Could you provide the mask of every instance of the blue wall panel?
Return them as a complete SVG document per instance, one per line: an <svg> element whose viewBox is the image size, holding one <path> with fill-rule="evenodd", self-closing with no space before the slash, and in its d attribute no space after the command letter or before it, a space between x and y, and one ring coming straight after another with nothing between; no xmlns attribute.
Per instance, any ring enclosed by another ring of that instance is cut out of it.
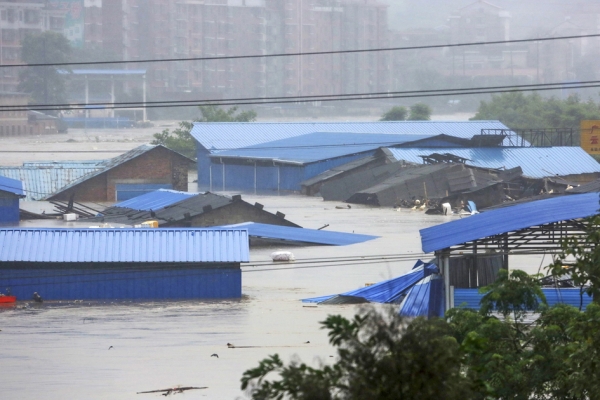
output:
<svg viewBox="0 0 600 400"><path fill-rule="evenodd" d="M562 303L570 305L574 307L579 308L581 298L579 289L575 288L543 288L542 290L549 306ZM478 289L462 289L454 288L454 307L464 307L478 310L480 301L483 296L482 294L478 293ZM591 301L591 297L584 293L583 296L583 307L585 308Z"/></svg>
<svg viewBox="0 0 600 400"><path fill-rule="evenodd" d="M11 288L12 294L17 296L17 300L30 300L34 291L38 293L46 300L126 300L167 299L171 300L235 298L241 297L241 268L183 268L126 270L112 269L12 269L0 270L0 288Z"/></svg>
<svg viewBox="0 0 600 400"><path fill-rule="evenodd" d="M268 192L277 191L278 187L279 173L278 171L279 167L277 166L257 166L257 175L257 192Z"/></svg>
<svg viewBox="0 0 600 400"><path fill-rule="evenodd" d="M13 197L0 197L0 224L18 224L19 220L19 198L15 196Z"/></svg>
<svg viewBox="0 0 600 400"><path fill-rule="evenodd" d="M198 191L206 191L210 190L210 168L211 164L209 156L210 153L199 145L197 145L197 166L198 178L197 176L198 184Z"/></svg>

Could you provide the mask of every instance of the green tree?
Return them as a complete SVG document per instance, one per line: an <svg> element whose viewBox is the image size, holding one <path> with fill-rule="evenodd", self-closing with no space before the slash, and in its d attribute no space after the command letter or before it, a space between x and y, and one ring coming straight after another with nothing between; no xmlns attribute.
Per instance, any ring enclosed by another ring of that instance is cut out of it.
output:
<svg viewBox="0 0 600 400"><path fill-rule="evenodd" d="M383 114L380 120L381 121L402 121L406 120L406 119L408 112L406 108L402 106L395 106Z"/></svg>
<svg viewBox="0 0 600 400"><path fill-rule="evenodd" d="M350 320L340 316L329 316L322 324L329 332L330 343L338 349L338 360L332 365L324 365L318 368L310 367L303 363L293 362L286 366L276 354L260 362L257 368L247 370L242 376L242 389L247 390L253 399L394 399L470 399L472 392L471 384L461 372L461 357L460 346L450 334L449 326L443 320L418 318L409 322L392 313L384 314L371 310Z"/></svg>
<svg viewBox="0 0 600 400"><path fill-rule="evenodd" d="M70 71L67 67L42 66L24 68L19 74L19 83L18 90L30 94L32 104L66 104L66 72ZM29 64L58 63L68 62L71 52L70 44L65 36L56 32L48 31L46 32L26 35L23 40L21 57L24 63ZM50 111L47 113L56 114L56 112Z"/></svg>
<svg viewBox="0 0 600 400"><path fill-rule="evenodd" d="M581 120L592 119L600 119L600 107L591 100L584 102L576 95L569 96L567 99L561 100L554 97L545 98L536 93L528 95L521 92L511 92L492 96L490 102L482 101L476 114L471 120L498 120L512 129L572 128L578 128Z"/></svg>
<svg viewBox="0 0 600 400"><path fill-rule="evenodd" d="M582 224L585 234L581 237L569 237L561 243L562 251L558 256L553 264L550 265L550 270L554 276L562 276L565 272L565 265L569 266L567 271L576 285L581 287L583 296L583 291L593 298L593 302L600 303L600 216L596 216L591 218L586 219Z"/></svg>
<svg viewBox="0 0 600 400"><path fill-rule="evenodd" d="M160 144L191 158L195 158L196 154L196 148L194 140L190 133L194 125L193 122L181 121L177 129L171 131L167 129L153 135L154 139L151 144ZM236 113L239 109L235 106L225 110L215 106L200 106L201 117L195 120L195 122L251 122L255 121L257 116L256 112L252 110Z"/></svg>
<svg viewBox="0 0 600 400"><path fill-rule="evenodd" d="M422 103L418 103L411 106L409 115L407 119L411 121L430 120L432 111L430 107L426 104Z"/></svg>

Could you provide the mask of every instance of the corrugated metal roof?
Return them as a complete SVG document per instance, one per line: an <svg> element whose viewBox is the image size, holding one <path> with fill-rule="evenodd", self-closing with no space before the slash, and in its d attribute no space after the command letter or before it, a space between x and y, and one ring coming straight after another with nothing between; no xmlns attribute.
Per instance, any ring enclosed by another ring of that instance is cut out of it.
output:
<svg viewBox="0 0 600 400"><path fill-rule="evenodd" d="M367 156L336 167L330 169L312 178L299 182L303 186L309 186L319 182L327 180L345 172L359 167L370 163L378 159L376 156Z"/></svg>
<svg viewBox="0 0 600 400"><path fill-rule="evenodd" d="M33 262L56 263L64 262L83 263L186 263L209 262L249 262L249 249L248 232L244 229L202 229L194 228L164 229L160 228L150 229L57 229L0 229L0 262Z"/></svg>
<svg viewBox="0 0 600 400"><path fill-rule="evenodd" d="M148 152L160 147L164 148L171 152L175 153L184 158L188 158L162 145L156 145L144 144L113 158L106 160L99 164L99 168L95 169L92 173L81 177L71 182L46 196L45 198L48 198L71 188L83 182L84 181L106 172L109 170L114 168L138 157ZM193 160L189 159L190 163L194 162Z"/></svg>
<svg viewBox="0 0 600 400"><path fill-rule="evenodd" d="M580 292L579 288L542 288L542 290L549 306L553 306L557 304L567 304L577 308L579 308L580 302ZM454 306L479 310L480 306L480 302L484 294L479 293L478 289L470 289L454 288ZM583 308L585 309L592 300L591 297L584 293L583 298Z"/></svg>
<svg viewBox="0 0 600 400"><path fill-rule="evenodd" d="M475 135L481 134L481 129L509 129L498 121L401 121L379 122L294 122L282 123L278 122L224 123L215 123L195 122L191 134L205 149L213 151L232 149L252 146L257 144L289 138L316 132L345 132L379 134L402 134L434 136L441 134L470 139Z"/></svg>
<svg viewBox="0 0 600 400"><path fill-rule="evenodd" d="M412 287L403 300L399 308L399 315L406 317L441 317L444 313L444 290L443 281L440 275L430 275L422 280Z"/></svg>
<svg viewBox="0 0 600 400"><path fill-rule="evenodd" d="M302 164L340 157L346 155L371 151L383 146L387 146L427 138L422 135L409 135L373 134L338 132L318 132L308 134L237 149L225 151L214 154L210 158L236 158L270 160L281 162L289 162Z"/></svg>
<svg viewBox="0 0 600 400"><path fill-rule="evenodd" d="M365 287L342 293L341 296L361 297L371 302L382 303L390 303L396 301L414 285L425 277L424 269L423 265L413 269L407 273L393 279L387 280ZM328 295L312 298L302 299L302 302L309 303L322 303L338 295Z"/></svg>
<svg viewBox="0 0 600 400"><path fill-rule="evenodd" d="M42 167L65 168L91 168L96 167L100 168L101 166L107 160L79 160L75 161L29 161L23 162L22 167Z"/></svg>
<svg viewBox="0 0 600 400"><path fill-rule="evenodd" d="M164 189L159 189L159 190L144 194L116 204L112 207L126 208L140 211L144 210L147 211L160 209L199 194L195 193L191 193Z"/></svg>
<svg viewBox="0 0 600 400"><path fill-rule="evenodd" d="M4 176L0 176L0 191L11 193L21 197L25 197L25 194L23 190L23 184L20 180L9 178Z"/></svg>
<svg viewBox="0 0 600 400"><path fill-rule="evenodd" d="M98 170L96 167L77 167L71 168L66 164L59 164L62 166L48 167L0 167L0 176L2 176L18 180L23 182L23 190L26 196L26 200L39 200L74 181L90 174Z"/></svg>
<svg viewBox="0 0 600 400"><path fill-rule="evenodd" d="M501 208L420 230L423 253L427 253L443 249L470 241L504 233L511 232L526 228L560 221L584 218L598 214L598 193L593 193L565 196L515 205L511 207Z"/></svg>
<svg viewBox="0 0 600 400"><path fill-rule="evenodd" d="M600 164L580 147L519 147L505 148L500 147L496 148L473 148L463 149L451 148L443 149L443 153L447 153L468 159L467 164L480 167L491 168L501 168L508 169L520 166L524 175L536 178L596 172L600 172ZM417 163L422 163L421 155L428 155L434 153L441 153L440 149L432 148L387 148L397 160L404 160Z"/></svg>
<svg viewBox="0 0 600 400"><path fill-rule="evenodd" d="M249 236L256 237L308 243L313 243L323 245L336 245L340 246L360 243L378 238L378 236L365 235L332 231L299 228L249 222L245 223L225 226L215 228L247 228Z"/></svg>
<svg viewBox="0 0 600 400"><path fill-rule="evenodd" d="M585 193L596 192L600 192L600 179L593 181L586 184L583 184L577 187L572 188L565 191L565 194L576 194Z"/></svg>

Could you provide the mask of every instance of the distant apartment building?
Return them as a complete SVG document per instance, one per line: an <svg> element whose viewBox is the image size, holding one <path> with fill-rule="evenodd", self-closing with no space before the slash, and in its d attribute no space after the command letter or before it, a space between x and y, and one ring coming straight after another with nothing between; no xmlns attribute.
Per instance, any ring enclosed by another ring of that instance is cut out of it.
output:
<svg viewBox="0 0 600 400"><path fill-rule="evenodd" d="M387 6L376 0L103 0L104 30L104 46L130 60L151 59L236 56L315 52L386 47L389 43L387 19ZM369 92L388 90L390 78L389 55L382 53L357 53L353 54L336 54L295 57L275 57L198 61L179 61L149 64L148 86L152 92L165 94L186 92L218 94L229 97L247 97Z"/></svg>
<svg viewBox="0 0 600 400"><path fill-rule="evenodd" d="M102 6L102 0L8 0L0 1L0 65L21 64L22 41L26 35L49 31L62 32L70 41L74 47L81 47L85 44L100 44L102 40L102 19L97 16ZM3 68L0 74L0 90L12 92L17 90L18 82L18 70L14 68Z"/></svg>

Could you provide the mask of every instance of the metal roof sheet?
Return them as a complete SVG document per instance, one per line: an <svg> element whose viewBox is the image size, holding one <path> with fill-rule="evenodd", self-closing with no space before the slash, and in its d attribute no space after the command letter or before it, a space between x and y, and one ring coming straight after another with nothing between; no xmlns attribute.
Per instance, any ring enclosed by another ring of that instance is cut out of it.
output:
<svg viewBox="0 0 600 400"><path fill-rule="evenodd" d="M598 193L593 193L556 197L492 210L461 219L420 230L423 253L427 253L440 250L474 240L531 227L560 221L584 218L598 214Z"/></svg>
<svg viewBox="0 0 600 400"><path fill-rule="evenodd" d="M237 149L219 152L210 156L214 158L231 158L262 159L283 162L290 162L303 164L355 154L374 150L380 147L427 138L422 135L409 135L373 134L338 132L316 132L308 134Z"/></svg>
<svg viewBox="0 0 600 400"><path fill-rule="evenodd" d="M191 134L202 147L213 152L221 150L240 148L293 137L315 132L347 132L377 134L404 134L433 136L441 134L445 134L456 137L469 139L476 135L481 134L481 129L510 129L498 121L481 121L426 121L352 122L255 122L248 123L234 122L230 123L216 122L195 122Z"/></svg>
<svg viewBox="0 0 600 400"><path fill-rule="evenodd" d="M23 184L20 180L9 178L4 176L0 176L0 191L11 193L21 197L25 197L25 194L23 190Z"/></svg>
<svg viewBox="0 0 600 400"><path fill-rule="evenodd" d="M309 186L332 178L338 175L351 170L370 163L378 159L376 156L366 156L366 157L357 159L350 162L330 169L316 176L300 182L301 186Z"/></svg>
<svg viewBox="0 0 600 400"><path fill-rule="evenodd" d="M0 229L0 262L33 262L56 263L65 262L80 263L187 263L210 262L249 262L248 230L241 228L212 229L187 228L169 229L126 229L122 228L108 229L15 229Z"/></svg>
<svg viewBox="0 0 600 400"><path fill-rule="evenodd" d="M400 315L406 317L439 317L444 315L444 308L443 281L440 275L430 275L413 286L402 301L398 311Z"/></svg>
<svg viewBox="0 0 600 400"><path fill-rule="evenodd" d="M70 183L99 170L95 167L75 167L73 168L60 166L58 167L0 167L0 176L2 176L22 181L23 185L23 190L26 196L26 200L39 200L52 193L64 187Z"/></svg>
<svg viewBox="0 0 600 400"><path fill-rule="evenodd" d="M600 164L580 147L498 147L494 148L449 148L441 150L434 148L387 148L397 160L404 160L421 164L424 160L418 156L436 153L447 153L468 159L467 164L479 167L508 169L520 166L524 175L536 178L596 172L600 172Z"/></svg>
<svg viewBox="0 0 600 400"><path fill-rule="evenodd" d="M592 301L591 297L584 292L583 293L583 297L579 288L541 288L547 300L548 306L553 306L557 304L567 304L577 308L579 307L581 299L584 310ZM454 288L454 307L460 307L474 309L478 310L480 307L480 302L485 293L479 293L479 289Z"/></svg>
<svg viewBox="0 0 600 400"><path fill-rule="evenodd" d="M378 238L378 236L365 235L332 231L309 229L248 222L246 223L224 226L220 228L243 228L247 229L250 236L273 239L285 240L297 242L312 243L323 245L336 245L340 246L360 243Z"/></svg>
<svg viewBox="0 0 600 400"><path fill-rule="evenodd" d="M199 194L195 193L191 193L164 189L159 189L159 190L147 193L119 203L115 204L114 207L127 208L140 211L144 210L147 211L160 209Z"/></svg>
<svg viewBox="0 0 600 400"><path fill-rule="evenodd" d="M597 180L575 187L571 189L567 189L564 194L576 194L594 192L600 192L600 179L597 179Z"/></svg>

